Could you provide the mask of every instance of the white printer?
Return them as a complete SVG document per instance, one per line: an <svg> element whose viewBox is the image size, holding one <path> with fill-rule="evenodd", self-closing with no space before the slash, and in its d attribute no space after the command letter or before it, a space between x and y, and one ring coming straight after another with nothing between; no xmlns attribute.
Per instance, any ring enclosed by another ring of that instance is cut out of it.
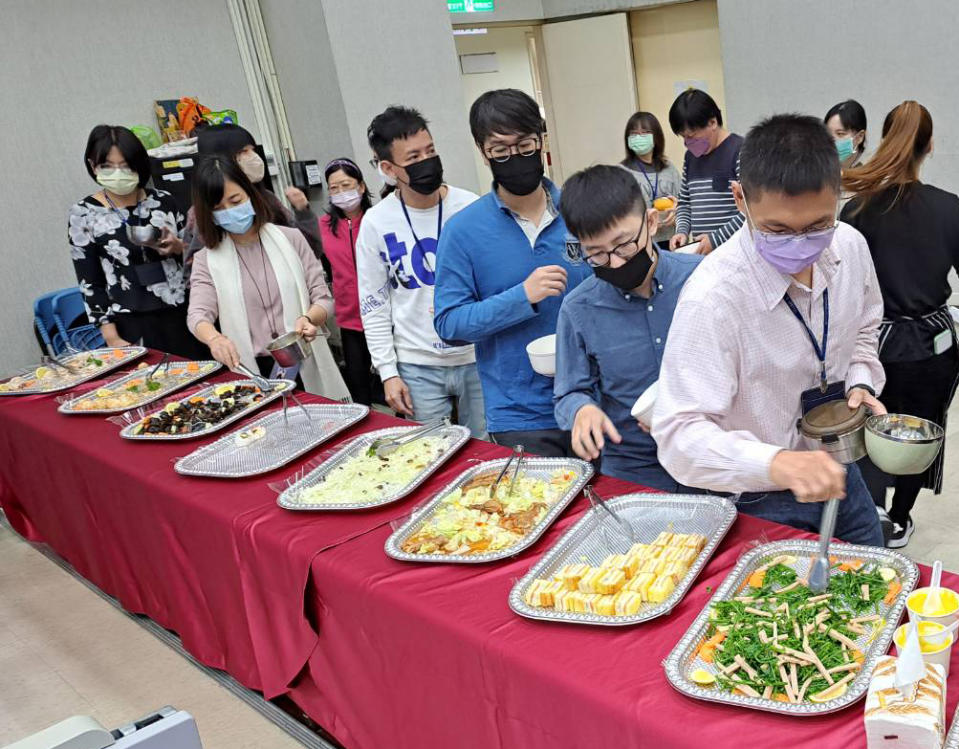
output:
<svg viewBox="0 0 959 749"><path fill-rule="evenodd" d="M140 719L110 731L106 730L100 723L88 716L74 716L3 748L10 749L116 749L202 749L195 721L189 713L167 706Z"/></svg>

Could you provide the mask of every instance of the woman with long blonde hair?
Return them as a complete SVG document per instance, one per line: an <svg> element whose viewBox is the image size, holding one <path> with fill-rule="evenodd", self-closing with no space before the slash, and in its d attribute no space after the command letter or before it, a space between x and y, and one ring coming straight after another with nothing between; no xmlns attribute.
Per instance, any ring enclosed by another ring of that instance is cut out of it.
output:
<svg viewBox="0 0 959 749"><path fill-rule="evenodd" d="M881 143L868 163L843 171L843 189L855 195L842 211L841 218L862 232L868 242L884 300L884 319L880 330L879 355L888 377L881 399L890 413L905 413L929 419L945 427L946 415L959 378L959 348L947 302L951 293L949 270L959 265L959 196L919 181L921 166L933 150L933 121L927 109L915 101L905 101L890 111L884 120ZM906 545L915 527L910 513L921 488L928 488L939 494L942 487L943 450L925 475L888 477L870 464L863 472L877 505L884 507L887 486L895 487L890 513L894 532L886 544L895 549Z"/></svg>

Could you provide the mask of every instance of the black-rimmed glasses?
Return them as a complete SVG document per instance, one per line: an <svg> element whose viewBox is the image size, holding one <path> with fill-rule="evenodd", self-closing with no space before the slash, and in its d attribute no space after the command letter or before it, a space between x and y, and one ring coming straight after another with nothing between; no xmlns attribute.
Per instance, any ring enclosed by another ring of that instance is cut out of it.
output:
<svg viewBox="0 0 959 749"><path fill-rule="evenodd" d="M645 216L636 236L632 239L626 242L620 244L608 251L598 251L588 255L580 249L581 254L586 263L592 267L604 267L608 265L612 255L615 255L621 259L628 260L637 254L641 249L640 238L643 233L645 225Z"/></svg>
<svg viewBox="0 0 959 749"><path fill-rule="evenodd" d="M541 146L540 138L536 136L530 136L520 140L516 143L512 145L497 145L485 150L487 158L500 163L507 161L512 155L519 155L525 157L533 156L540 150Z"/></svg>

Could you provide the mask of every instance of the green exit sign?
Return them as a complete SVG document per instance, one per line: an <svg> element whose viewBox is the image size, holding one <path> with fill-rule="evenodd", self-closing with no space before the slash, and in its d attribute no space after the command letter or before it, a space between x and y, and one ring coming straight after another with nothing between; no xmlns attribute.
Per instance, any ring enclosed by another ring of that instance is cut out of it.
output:
<svg viewBox="0 0 959 749"><path fill-rule="evenodd" d="M448 11L452 13L494 12L495 0L447 0Z"/></svg>

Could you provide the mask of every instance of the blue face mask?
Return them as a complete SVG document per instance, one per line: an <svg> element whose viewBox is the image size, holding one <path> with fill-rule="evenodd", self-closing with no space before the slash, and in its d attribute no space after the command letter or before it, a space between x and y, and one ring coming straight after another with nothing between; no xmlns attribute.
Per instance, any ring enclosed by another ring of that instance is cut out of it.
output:
<svg viewBox="0 0 959 749"><path fill-rule="evenodd" d="M850 157L854 152L853 138L849 136L835 140L835 143L840 160L844 161Z"/></svg>
<svg viewBox="0 0 959 749"><path fill-rule="evenodd" d="M248 231L253 224L255 216L255 211L250 200L226 209L213 211L213 219L215 223L226 231L232 234L243 234Z"/></svg>

